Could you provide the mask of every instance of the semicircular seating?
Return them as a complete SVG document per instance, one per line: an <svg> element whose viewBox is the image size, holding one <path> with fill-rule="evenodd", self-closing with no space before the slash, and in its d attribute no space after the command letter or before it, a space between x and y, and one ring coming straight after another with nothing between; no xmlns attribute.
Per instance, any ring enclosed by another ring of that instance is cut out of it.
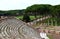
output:
<svg viewBox="0 0 60 39"><path fill-rule="evenodd" d="M27 25L27 24L20 20L14 19L16 18L13 18L9 19L4 19L0 24L0 33L3 38L1 39L25 39L32 38L30 39L34 38L35 39L36 38L41 39L41 38L38 33L37 31L36 31L32 28L28 26Z"/></svg>

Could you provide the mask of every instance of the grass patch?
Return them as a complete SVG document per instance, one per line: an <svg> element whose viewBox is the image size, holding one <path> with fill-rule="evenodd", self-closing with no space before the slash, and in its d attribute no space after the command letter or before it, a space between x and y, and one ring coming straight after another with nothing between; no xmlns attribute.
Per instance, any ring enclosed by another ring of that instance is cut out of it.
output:
<svg viewBox="0 0 60 39"><path fill-rule="evenodd" d="M16 16L17 19L19 19L23 20L23 16Z"/></svg>
<svg viewBox="0 0 60 39"><path fill-rule="evenodd" d="M33 20L35 19L35 16L30 16L30 19Z"/></svg>
<svg viewBox="0 0 60 39"><path fill-rule="evenodd" d="M30 16L31 21L32 20L36 19L35 16ZM42 17L38 15L37 18L41 18Z"/></svg>

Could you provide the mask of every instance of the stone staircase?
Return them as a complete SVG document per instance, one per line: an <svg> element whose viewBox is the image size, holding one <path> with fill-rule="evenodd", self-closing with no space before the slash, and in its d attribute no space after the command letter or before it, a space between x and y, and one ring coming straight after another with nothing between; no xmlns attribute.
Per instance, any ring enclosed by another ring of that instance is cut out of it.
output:
<svg viewBox="0 0 60 39"><path fill-rule="evenodd" d="M0 24L0 39L41 39L41 37L40 37L38 32L34 29L29 26L27 26L27 24L20 20L13 18L9 18L2 20L2 22Z"/></svg>

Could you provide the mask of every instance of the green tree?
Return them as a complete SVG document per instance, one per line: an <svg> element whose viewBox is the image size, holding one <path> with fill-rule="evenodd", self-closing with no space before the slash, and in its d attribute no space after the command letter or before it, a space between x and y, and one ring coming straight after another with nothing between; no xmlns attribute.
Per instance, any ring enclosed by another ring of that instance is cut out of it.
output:
<svg viewBox="0 0 60 39"><path fill-rule="evenodd" d="M31 6L30 6L26 8L25 12L28 13L30 12L31 13L32 11L32 15L33 13L36 18L37 14L40 15L38 14L43 15L45 15L50 14L51 6L52 5L44 4L36 4Z"/></svg>
<svg viewBox="0 0 60 39"><path fill-rule="evenodd" d="M60 5L56 5L51 8L53 9L52 12L53 10L52 15L55 17L59 17L60 15Z"/></svg>

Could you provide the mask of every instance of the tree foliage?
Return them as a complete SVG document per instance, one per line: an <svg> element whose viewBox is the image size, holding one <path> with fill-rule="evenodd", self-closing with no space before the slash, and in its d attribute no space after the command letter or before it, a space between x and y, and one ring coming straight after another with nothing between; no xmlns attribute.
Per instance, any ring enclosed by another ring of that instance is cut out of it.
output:
<svg viewBox="0 0 60 39"><path fill-rule="evenodd" d="M24 14L23 19L23 21L28 22L30 22L30 16L29 18L28 14Z"/></svg>
<svg viewBox="0 0 60 39"><path fill-rule="evenodd" d="M30 12L31 13L35 15L35 18L37 14L40 15L45 15L50 14L51 10L51 5L45 4L36 4L31 6L30 6L26 8L25 12L28 13Z"/></svg>
<svg viewBox="0 0 60 39"><path fill-rule="evenodd" d="M22 10L12 10L4 11L0 11L0 15L6 16L10 15L13 16L18 15L22 15L24 13L24 9Z"/></svg>
<svg viewBox="0 0 60 39"><path fill-rule="evenodd" d="M39 15L50 15L59 17L60 15L60 5L56 5L54 6L47 4L37 4L30 6L26 8L25 12L27 13L31 12L29 13L33 12L31 13L36 15L35 16L38 14Z"/></svg>

